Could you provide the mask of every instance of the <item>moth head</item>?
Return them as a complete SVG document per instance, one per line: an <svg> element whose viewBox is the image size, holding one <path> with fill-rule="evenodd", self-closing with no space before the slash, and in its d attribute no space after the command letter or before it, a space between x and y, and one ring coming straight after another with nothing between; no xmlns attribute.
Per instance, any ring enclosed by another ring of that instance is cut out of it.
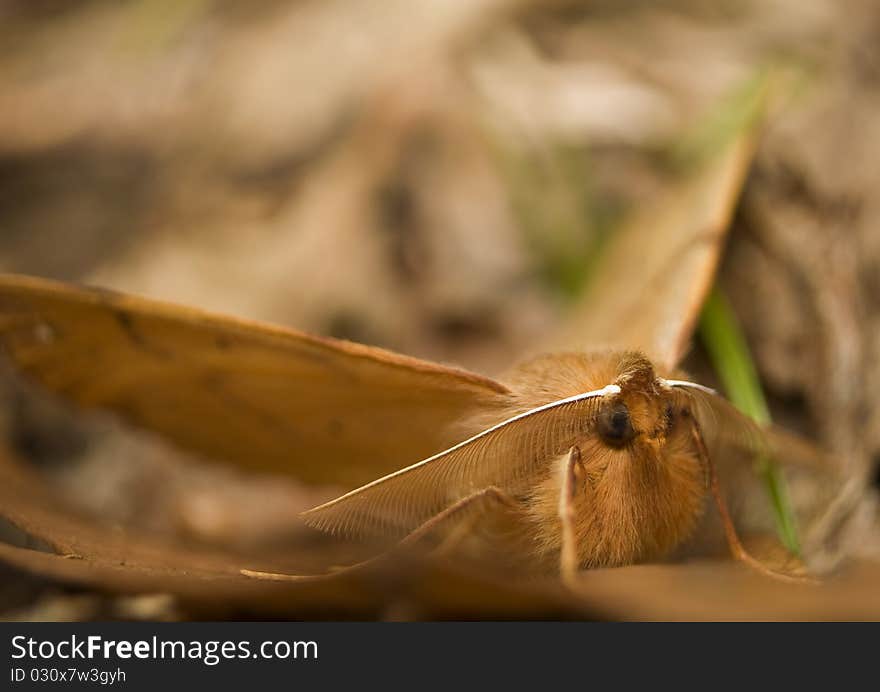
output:
<svg viewBox="0 0 880 692"><path fill-rule="evenodd" d="M646 444L659 450L663 445L676 417L676 410L671 389L665 380L657 375L651 362L641 354L627 353L621 358L619 374L614 383L620 390L616 396L608 398L596 417L596 431L605 444L614 448L620 448L636 443Z"/></svg>

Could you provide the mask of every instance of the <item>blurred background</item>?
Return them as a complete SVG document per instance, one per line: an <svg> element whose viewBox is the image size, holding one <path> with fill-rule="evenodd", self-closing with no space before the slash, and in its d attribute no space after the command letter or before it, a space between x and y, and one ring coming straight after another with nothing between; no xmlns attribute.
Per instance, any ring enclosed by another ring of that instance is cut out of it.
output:
<svg viewBox="0 0 880 692"><path fill-rule="evenodd" d="M789 95L765 128L724 257L720 280L741 320L776 419L841 455L857 474L870 474L880 460L880 258L880 9L877 3L779 0L686 1L338 0L231 2L227 0L6 0L0 3L0 270L85 282L373 344L495 375L560 321L586 279L603 242L631 211L662 193L681 142L725 124L734 95L770 67L785 72ZM241 479L231 471L179 465L159 441L118 434L110 421L91 421L89 430L7 388L4 422L6 432L82 504L123 523L221 543L277 535L314 496L275 479ZM1 604L10 618L72 607L72 617L94 616L95 601L73 606L10 574ZM257 496L267 509L258 521L245 511ZM114 461L122 452L137 460L121 468ZM699 370L699 347L688 361Z"/></svg>

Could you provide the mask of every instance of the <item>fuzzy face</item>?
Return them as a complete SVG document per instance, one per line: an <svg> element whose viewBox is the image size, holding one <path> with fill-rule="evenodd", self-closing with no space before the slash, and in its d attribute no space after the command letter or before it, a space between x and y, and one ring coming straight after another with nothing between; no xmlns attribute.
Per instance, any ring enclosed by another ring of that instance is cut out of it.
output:
<svg viewBox="0 0 880 692"><path fill-rule="evenodd" d="M577 443L582 462L576 480L574 507L579 563L584 567L624 565L665 556L692 532L703 510L706 494L706 474L691 435L689 413L675 393L659 379L650 361L636 353L594 354L570 354L549 355L527 363L511 374L510 385L515 393L510 410L524 410L575 394L616 383L622 392L604 402L592 430ZM561 544L559 504L566 454L550 464L546 474L524 498L530 527L528 540L540 555L549 558L558 554Z"/></svg>

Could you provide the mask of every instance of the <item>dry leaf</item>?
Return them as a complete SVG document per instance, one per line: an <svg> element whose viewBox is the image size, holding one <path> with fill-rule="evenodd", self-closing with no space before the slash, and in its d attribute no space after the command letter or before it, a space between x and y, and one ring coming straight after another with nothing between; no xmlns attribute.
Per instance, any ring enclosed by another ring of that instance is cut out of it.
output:
<svg viewBox="0 0 880 692"><path fill-rule="evenodd" d="M468 409L488 405L504 386L478 375L357 344L324 338L99 290L80 288L35 278L0 276L0 341L17 366L44 385L81 406L111 409L139 425L161 432L184 447L252 469L288 473L311 483L360 484L447 445L449 425Z"/></svg>
<svg viewBox="0 0 880 692"><path fill-rule="evenodd" d="M568 348L579 350L601 347L640 350L670 370L679 364L687 348L701 308L712 283L732 214L754 152L756 133L752 127L734 137L712 160L655 204L639 210L632 220L614 235L583 297L575 308L567 325L545 350Z"/></svg>

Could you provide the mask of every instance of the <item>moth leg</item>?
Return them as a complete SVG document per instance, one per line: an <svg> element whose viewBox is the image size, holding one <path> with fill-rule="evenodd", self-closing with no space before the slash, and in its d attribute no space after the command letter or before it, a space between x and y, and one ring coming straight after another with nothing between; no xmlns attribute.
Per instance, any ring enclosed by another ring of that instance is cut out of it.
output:
<svg viewBox="0 0 880 692"><path fill-rule="evenodd" d="M560 522L562 542L560 554L560 572L563 579L566 583L572 583L579 570L579 565L577 539L574 525L576 514L574 502L578 479L583 473L583 469L580 451L577 447L572 447L569 452L564 466L558 510Z"/></svg>
<svg viewBox="0 0 880 692"><path fill-rule="evenodd" d="M417 542L445 524L468 517L472 520L462 525L465 529L473 526L473 521L479 514L489 509L502 508L517 510L521 508L520 504L508 494L495 486L491 486L465 497L429 519L402 539L392 550L409 546ZM442 542L438 550L447 552L464 537L465 532L455 531Z"/></svg>
<svg viewBox="0 0 880 692"><path fill-rule="evenodd" d="M445 556L453 552L461 543L473 530L479 519L479 515L475 512L461 519L440 542L438 546L431 551L435 556Z"/></svg>
<svg viewBox="0 0 880 692"><path fill-rule="evenodd" d="M389 550L369 559L331 571L332 574L359 568L383 559L397 551L415 544L444 525L470 515L473 520L477 513L496 508L505 508L513 510L520 510L520 504L504 491L494 486L490 486L463 498L432 517L408 534ZM258 579L278 581L295 581L314 578L327 575L297 575L257 571L243 569L239 572L245 576ZM448 552L463 539L467 531L452 532L434 552ZM468 529L474 525L472 520L463 527L457 527Z"/></svg>
<svg viewBox="0 0 880 692"><path fill-rule="evenodd" d="M721 489L719 479L705 444L702 433L696 420L692 420L692 436L702 463L707 470L710 490L719 513L724 529L727 542L733 557L766 576L779 580L794 583L815 583L816 579L806 576L791 574L775 570L765 565L749 553L742 543L739 537Z"/></svg>

